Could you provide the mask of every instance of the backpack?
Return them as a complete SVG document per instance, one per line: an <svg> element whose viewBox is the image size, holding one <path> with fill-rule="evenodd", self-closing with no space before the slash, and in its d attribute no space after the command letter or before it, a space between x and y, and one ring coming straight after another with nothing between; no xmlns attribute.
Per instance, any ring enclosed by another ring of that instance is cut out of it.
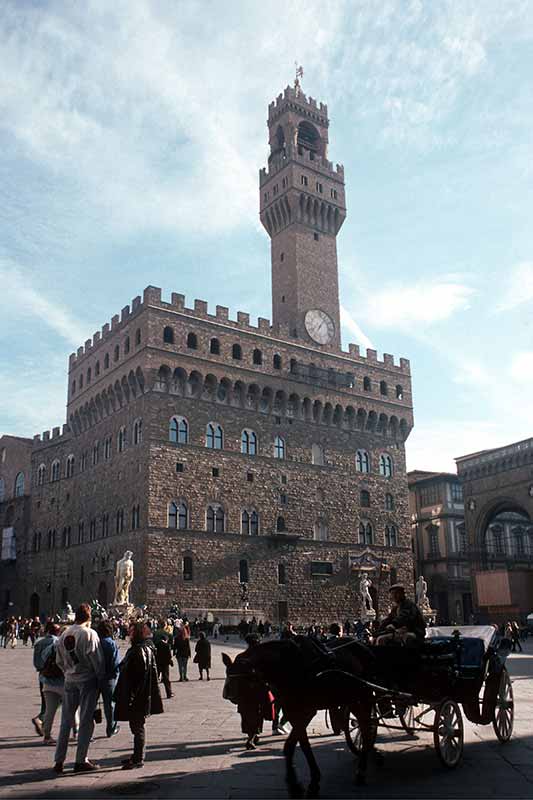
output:
<svg viewBox="0 0 533 800"><path fill-rule="evenodd" d="M63 677L63 672L57 664L56 661L56 649L54 645L50 651L41 670L41 675L47 679L57 679Z"/></svg>

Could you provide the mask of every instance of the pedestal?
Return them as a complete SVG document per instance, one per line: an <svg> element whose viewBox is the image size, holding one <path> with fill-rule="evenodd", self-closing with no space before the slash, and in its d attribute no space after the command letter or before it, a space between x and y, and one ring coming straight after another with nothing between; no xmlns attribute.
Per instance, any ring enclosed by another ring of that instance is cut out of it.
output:
<svg viewBox="0 0 533 800"><path fill-rule="evenodd" d="M108 615L111 617L121 617L127 619L134 617L135 607L132 603L123 603L121 604L110 604L108 607Z"/></svg>

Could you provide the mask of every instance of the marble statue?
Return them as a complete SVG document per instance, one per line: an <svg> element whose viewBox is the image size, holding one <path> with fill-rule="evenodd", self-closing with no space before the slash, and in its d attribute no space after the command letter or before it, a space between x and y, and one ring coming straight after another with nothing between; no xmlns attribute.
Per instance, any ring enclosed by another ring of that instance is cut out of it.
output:
<svg viewBox="0 0 533 800"><path fill-rule="evenodd" d="M428 587L427 583L421 574L416 583L416 589L417 605L422 608L429 607L429 603L427 595L427 591Z"/></svg>
<svg viewBox="0 0 533 800"><path fill-rule="evenodd" d="M364 572L360 580L360 593L362 600L363 608L364 608L370 611L374 611L372 598L370 594L369 589L372 584L372 582Z"/></svg>
<svg viewBox="0 0 533 800"><path fill-rule="evenodd" d="M115 592L114 605L120 605L129 604L129 589L133 580L134 574L132 557L133 553L127 549L121 559L117 561L116 565L115 580Z"/></svg>
<svg viewBox="0 0 533 800"><path fill-rule="evenodd" d="M63 617L67 622L72 623L73 623L75 618L75 614L71 604L67 600L65 608L63 612Z"/></svg>

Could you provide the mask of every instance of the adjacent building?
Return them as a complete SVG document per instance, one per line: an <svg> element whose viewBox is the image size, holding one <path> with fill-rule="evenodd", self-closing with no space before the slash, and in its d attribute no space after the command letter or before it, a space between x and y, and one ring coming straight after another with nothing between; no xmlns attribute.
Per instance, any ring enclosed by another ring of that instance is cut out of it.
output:
<svg viewBox="0 0 533 800"><path fill-rule="evenodd" d="M527 614L533 612L533 438L500 447L456 458L458 474L463 486L465 501L465 518L472 563L474 600L480 621L502 622L509 619L525 620Z"/></svg>
<svg viewBox="0 0 533 800"><path fill-rule="evenodd" d="M413 471L408 473L409 497L416 576L423 575L428 584L428 595L431 606L437 613L437 621L442 624L469 624L473 618L469 547L464 517L463 489L457 474L442 472Z"/></svg>
<svg viewBox="0 0 533 800"><path fill-rule="evenodd" d="M67 422L31 442L31 467L25 466L30 522L15 542L18 583L11 596L19 613L48 613L91 596L106 604L114 598L114 564L127 548L134 552L133 600L158 612L177 602L183 610L210 610L221 616L244 605L273 621L332 620L358 613L357 591L361 568L369 572L378 613L387 606L389 581L402 580L412 587L413 570L404 444L413 426L410 362L367 350L363 357L356 344L341 350L336 238L346 217L343 167L328 160L329 123L327 106L305 96L297 82L278 96L268 109L269 167L260 171L260 218L271 239L272 321L261 317L255 325L244 311L231 320L225 305L211 312L201 299L188 306L180 293L164 299L160 288L148 287L69 358Z"/></svg>

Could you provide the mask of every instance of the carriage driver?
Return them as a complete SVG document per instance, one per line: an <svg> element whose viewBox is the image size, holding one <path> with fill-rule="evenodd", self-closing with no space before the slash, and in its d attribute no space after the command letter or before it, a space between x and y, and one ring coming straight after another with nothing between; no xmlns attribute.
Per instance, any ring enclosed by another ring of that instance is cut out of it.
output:
<svg viewBox="0 0 533 800"><path fill-rule="evenodd" d="M389 588L393 605L390 613L381 623L376 641L378 645L390 643L421 643L425 637L426 623L418 606L406 597L404 584L396 583Z"/></svg>

